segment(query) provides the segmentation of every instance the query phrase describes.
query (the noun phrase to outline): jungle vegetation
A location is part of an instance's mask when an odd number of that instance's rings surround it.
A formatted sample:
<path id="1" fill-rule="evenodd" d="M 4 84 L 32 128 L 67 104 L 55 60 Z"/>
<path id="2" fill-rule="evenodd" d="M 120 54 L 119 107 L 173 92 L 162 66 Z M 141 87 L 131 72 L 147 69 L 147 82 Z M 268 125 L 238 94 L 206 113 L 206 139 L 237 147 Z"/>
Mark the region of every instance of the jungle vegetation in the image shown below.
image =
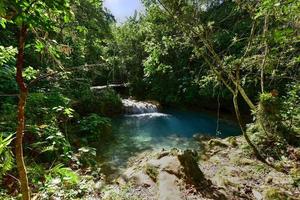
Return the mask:
<path id="1" fill-rule="evenodd" d="M 121 96 L 111 89 L 95 94 L 90 90 L 90 86 L 114 83 L 129 83 L 129 95 L 141 100 L 150 99 L 156 100 L 167 106 L 208 107 L 217 109 L 216 103 L 218 98 L 226 111 L 235 114 L 241 127 L 243 135 L 256 158 L 274 168 L 289 173 L 284 167 L 279 168 L 267 158 L 278 160 L 288 153 L 287 146 L 299 147 L 300 143 L 300 2 L 296 0 L 166 0 L 142 0 L 146 10 L 142 13 L 137 13 L 122 24 L 117 23 L 113 15 L 103 7 L 101 0 L 0 0 L 0 196 L 29 199 L 38 193 L 48 194 L 55 191 L 54 182 L 61 181 L 70 188 L 74 188 L 67 198 L 80 198 L 87 189 L 79 188 L 79 173 L 90 170 L 94 179 L 101 177 L 95 162 L 95 150 L 92 145 L 95 138 L 102 140 L 108 139 L 111 128 L 111 117 L 122 112 Z M 241 115 L 247 115 L 251 122 L 246 125 Z"/>

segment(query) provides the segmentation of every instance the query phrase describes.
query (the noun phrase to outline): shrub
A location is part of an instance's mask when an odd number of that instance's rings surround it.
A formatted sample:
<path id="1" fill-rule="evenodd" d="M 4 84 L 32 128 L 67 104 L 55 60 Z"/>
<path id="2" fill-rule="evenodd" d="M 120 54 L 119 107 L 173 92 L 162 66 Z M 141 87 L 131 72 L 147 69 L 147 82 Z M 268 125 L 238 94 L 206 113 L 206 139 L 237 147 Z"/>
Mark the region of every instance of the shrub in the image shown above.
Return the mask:
<path id="1" fill-rule="evenodd" d="M 294 184 L 297 188 L 298 187 L 300 186 L 300 169 L 296 167 L 295 167 L 291 169 L 291 176 L 294 182 Z"/>
<path id="2" fill-rule="evenodd" d="M 277 160 L 280 160 L 282 155 L 286 155 L 287 151 L 287 142 L 281 137 L 277 135 L 271 135 L 273 136 L 266 135 L 262 129 L 260 124 L 257 122 L 249 124 L 248 123 L 247 132 L 249 136 L 250 134 L 252 140 L 257 146 L 261 151 L 262 154 L 266 157 L 271 157 Z"/>
<path id="3" fill-rule="evenodd" d="M 101 113 L 104 115 L 109 116 L 121 113 L 122 109 L 122 102 L 120 96 L 112 89 L 107 89 L 102 91 L 98 94 L 100 99 L 101 105 Z"/>
<path id="4" fill-rule="evenodd" d="M 78 154 L 77 154 L 80 164 L 84 166 L 95 166 L 97 164 L 96 159 L 96 149 L 91 147 L 82 147 L 78 149 Z"/>
<path id="5" fill-rule="evenodd" d="M 285 134 L 290 144 L 296 145 L 300 145 L 300 83 L 296 84 L 291 84 L 287 93 L 283 98 L 283 104 L 281 112 L 280 112 L 282 120 L 286 129 L 286 133 Z"/>
<path id="6" fill-rule="evenodd" d="M 260 99 L 258 108 L 257 113 L 257 117 L 264 131 L 270 134 L 271 134 L 275 135 L 279 130 L 282 126 L 280 115 L 279 110 L 280 112 L 281 104 L 279 98 L 271 93 L 263 93 L 260 95 Z"/>
<path id="7" fill-rule="evenodd" d="M 7 132 L 13 132 L 16 130 L 17 124 L 16 114 L 17 106 L 9 102 L 4 102 L 6 103 L 2 104 L 0 111 L 0 129 L 1 131 L 6 133 Z"/>
<path id="8" fill-rule="evenodd" d="M 88 116 L 83 118 L 80 122 L 80 132 L 85 135 L 84 136 L 86 139 L 91 141 L 97 139 L 103 138 L 103 136 L 108 135 L 111 131 L 111 121 L 109 118 L 98 116 L 100 115 L 94 114 L 92 114 Z"/>
<path id="9" fill-rule="evenodd" d="M 69 99 L 62 94 L 57 91 L 53 91 L 55 92 L 46 93 L 42 92 L 38 93 L 31 93 L 28 98 L 28 100 L 26 106 L 26 115 L 28 120 L 37 124 L 53 122 L 54 121 L 58 118 L 61 113 L 60 111 L 55 108 L 68 108 L 69 102 L 70 104 L 70 99 Z"/>
<path id="10" fill-rule="evenodd" d="M 70 144 L 64 135 L 55 124 L 50 124 L 52 125 L 48 125 L 34 126 L 36 135 L 36 140 L 39 141 L 32 144 L 31 145 L 31 146 L 36 153 L 37 151 L 43 161 L 52 161 L 58 157 L 59 157 L 69 161 L 68 156 L 71 152 L 71 148 Z"/>
<path id="11" fill-rule="evenodd" d="M 16 73 L 15 66 L 15 54 L 17 53 L 17 49 L 12 47 L 13 46 L 7 47 L 3 47 L 5 46 L 0 45 L 0 93 L 9 94 L 14 93 L 18 91 L 17 85 L 15 79 L 15 71 Z M 1 103 L 2 99 L 0 99 Z"/>
<path id="12" fill-rule="evenodd" d="M 46 176 L 46 181 L 49 182 L 55 182 L 54 178 L 59 178 L 63 183 L 73 185 L 77 184 L 79 182 L 79 178 L 78 174 L 71 169 L 63 166 L 62 164 L 61 164 L 56 165 L 56 166 L 49 170 L 49 174 L 47 175 Z"/>
<path id="13" fill-rule="evenodd" d="M 0 179 L 1 179 L 3 175 L 13 167 L 13 156 L 9 144 L 10 146 L 11 141 L 13 140 L 12 135 L 8 135 L 10 136 L 4 138 L 2 135 L 2 133 L 0 133 Z"/>
<path id="14" fill-rule="evenodd" d="M 279 190 L 280 189 L 272 188 L 268 188 L 268 189 L 264 191 L 264 199 L 269 200 L 277 200 L 290 199 L 287 193 L 284 192 Z"/>
<path id="15" fill-rule="evenodd" d="M 282 97 L 279 97 L 276 89 L 269 93 L 264 93 L 260 95 L 260 99 L 256 115 L 257 119 L 256 123 L 260 126 L 261 130 L 260 131 L 265 134 L 270 142 L 274 141 L 275 142 L 287 143 L 295 145 L 299 145 L 300 135 L 296 133 L 299 132 L 298 128 L 300 124 L 299 116 L 300 112 L 299 105 L 300 107 L 300 88 L 299 84 L 292 84 L 288 91 L 286 96 Z"/>
<path id="16" fill-rule="evenodd" d="M 82 95 L 74 106 L 75 110 L 81 115 L 86 116 L 91 114 L 92 113 L 100 114 L 101 115 L 110 116 L 118 114 L 122 112 L 122 104 L 120 96 L 112 89 L 109 89 L 103 90 L 99 92 L 93 92 L 89 90 L 91 89 L 87 89 L 83 91 L 82 90 Z"/>
<path id="17" fill-rule="evenodd" d="M 157 181 L 158 174 L 159 174 L 158 168 L 152 165 L 148 164 L 144 167 L 146 168 L 144 169 L 146 174 L 155 182 Z"/>

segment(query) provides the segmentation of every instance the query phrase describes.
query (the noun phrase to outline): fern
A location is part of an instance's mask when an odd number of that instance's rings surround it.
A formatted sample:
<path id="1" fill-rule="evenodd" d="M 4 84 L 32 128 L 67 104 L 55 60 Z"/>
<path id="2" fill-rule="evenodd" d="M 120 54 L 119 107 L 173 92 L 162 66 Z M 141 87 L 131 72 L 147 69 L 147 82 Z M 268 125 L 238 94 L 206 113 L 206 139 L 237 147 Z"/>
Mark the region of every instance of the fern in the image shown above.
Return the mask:
<path id="1" fill-rule="evenodd" d="M 9 137 L 3 138 L 3 134 L 1 132 L 0 137 L 0 177 L 1 177 L 8 171 L 13 167 L 13 155 L 9 146 L 12 140 L 13 140 L 12 135 L 7 136 Z"/>
<path id="2" fill-rule="evenodd" d="M 71 169 L 63 166 L 63 164 L 59 164 L 55 166 L 48 172 L 50 172 L 48 176 L 47 177 L 48 180 L 50 180 L 57 177 L 61 177 L 60 178 L 63 182 L 68 183 L 72 185 L 74 185 L 78 183 L 79 182 L 79 178 L 78 174 Z"/>

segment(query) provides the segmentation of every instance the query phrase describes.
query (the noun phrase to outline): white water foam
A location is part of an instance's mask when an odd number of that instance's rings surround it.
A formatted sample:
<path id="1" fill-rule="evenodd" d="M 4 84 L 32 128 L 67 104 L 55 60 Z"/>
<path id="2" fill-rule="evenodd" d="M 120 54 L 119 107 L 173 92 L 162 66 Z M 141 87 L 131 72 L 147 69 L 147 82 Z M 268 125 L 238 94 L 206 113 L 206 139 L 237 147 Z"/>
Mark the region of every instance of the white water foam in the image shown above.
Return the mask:
<path id="1" fill-rule="evenodd" d="M 158 106 L 154 104 L 146 102 L 138 101 L 130 99 L 122 99 L 122 102 L 124 109 L 127 114 L 136 114 L 153 113 L 158 113 Z"/>
<path id="2" fill-rule="evenodd" d="M 126 117 L 141 118 L 148 118 L 163 117 L 171 117 L 171 115 L 163 113 L 155 112 L 153 113 L 145 113 L 139 114 L 123 115 Z"/>

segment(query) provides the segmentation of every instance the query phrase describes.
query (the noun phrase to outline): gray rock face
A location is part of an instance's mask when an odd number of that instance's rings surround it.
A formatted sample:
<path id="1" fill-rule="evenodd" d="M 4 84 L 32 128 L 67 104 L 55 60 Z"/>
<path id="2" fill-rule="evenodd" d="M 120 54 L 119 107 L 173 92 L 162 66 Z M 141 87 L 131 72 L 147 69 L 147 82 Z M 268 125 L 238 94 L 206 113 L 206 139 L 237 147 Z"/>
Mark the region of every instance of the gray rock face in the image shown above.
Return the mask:
<path id="1" fill-rule="evenodd" d="M 181 193 L 177 184 L 177 178 L 176 176 L 164 171 L 161 171 L 158 178 L 159 185 L 158 192 L 158 200 L 182 200 L 183 198 Z"/>
<path id="2" fill-rule="evenodd" d="M 245 143 L 242 137 L 238 137 L 234 139 L 238 145 L 232 144 L 228 139 L 213 143 L 217 144 L 209 147 L 209 142 L 204 143 L 207 150 L 201 153 L 206 157 L 199 162 L 199 157 L 192 151 L 187 151 L 183 152 L 176 150 L 155 152 L 151 151 L 142 153 L 131 160 L 130 165 L 119 184 L 121 185 L 133 181 L 135 185 L 129 184 L 131 190 L 133 195 L 137 195 L 139 199 L 148 200 L 175 200 L 179 199 L 186 200 L 219 200 L 228 199 L 232 200 L 247 199 L 265 200 L 282 199 L 299 199 L 299 187 L 295 187 L 293 176 L 285 174 L 267 166 L 259 161 L 247 156 L 242 148 Z M 295 161 L 295 168 L 299 166 Z M 220 144 L 225 143 L 225 145 Z"/>
<path id="3" fill-rule="evenodd" d="M 145 188 L 149 188 L 149 190 L 154 191 L 155 198 L 159 200 L 171 200 L 194 199 L 205 199 L 206 196 L 209 199 L 225 199 L 215 194 L 216 194 L 213 188 L 211 188 L 211 182 L 205 179 L 204 175 L 200 169 L 196 160 L 191 152 L 187 151 L 183 153 L 176 152 L 174 153 L 166 152 L 160 153 L 160 154 L 151 158 L 147 157 L 142 157 L 137 161 L 123 174 L 125 182 L 133 182 L 137 186 Z M 192 187 L 193 188 L 195 195 L 188 194 Z M 187 194 L 189 197 L 194 196 L 191 198 L 187 198 Z M 198 193 L 195 191 L 198 190 Z"/>
<path id="4" fill-rule="evenodd" d="M 177 176 L 179 176 L 181 172 L 181 165 L 179 161 L 176 156 L 172 156 L 168 155 L 169 156 L 165 156 L 159 159 L 154 159 L 149 161 L 149 165 L 150 164 L 160 169 L 160 171 L 165 171 L 171 174 L 173 174 Z"/>
<path id="5" fill-rule="evenodd" d="M 155 185 L 154 181 L 146 174 L 142 171 L 140 171 L 134 176 L 135 182 L 136 184 L 140 186 L 146 187 L 150 187 Z"/>

